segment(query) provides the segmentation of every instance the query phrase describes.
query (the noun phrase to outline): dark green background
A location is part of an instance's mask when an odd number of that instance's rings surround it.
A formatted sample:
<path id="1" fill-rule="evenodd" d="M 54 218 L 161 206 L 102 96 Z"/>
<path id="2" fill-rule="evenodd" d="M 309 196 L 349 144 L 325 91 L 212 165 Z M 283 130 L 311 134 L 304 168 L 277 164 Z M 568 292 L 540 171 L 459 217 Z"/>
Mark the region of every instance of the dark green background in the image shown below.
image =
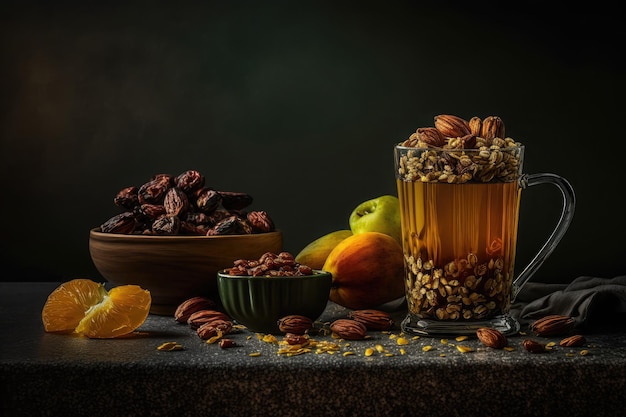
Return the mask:
<path id="1" fill-rule="evenodd" d="M 477 3 L 465 6 L 442 2 L 269 2 L 225 1 L 181 2 L 4 2 L 0 8 L 0 80 L 1 266 L 3 281 L 62 280 L 78 277 L 100 278 L 88 255 L 88 231 L 118 212 L 111 199 L 120 188 L 141 184 L 154 174 L 199 169 L 215 189 L 249 192 L 255 197 L 254 208 L 268 211 L 284 234 L 284 249 L 296 253 L 312 239 L 348 225 L 348 215 L 359 202 L 384 194 L 395 194 L 392 147 L 419 127 L 432 125 L 434 115 L 448 113 L 464 117 L 498 115 L 506 122 L 508 134 L 527 145 L 526 172 L 555 172 L 569 179 L 578 195 L 575 219 L 565 239 L 532 280 L 565 283 L 580 275 L 614 276 L 626 272 L 623 241 L 626 231 L 623 206 L 624 104 L 623 29 L 617 12 L 594 3 L 593 8 L 548 11 L 529 2 L 503 10 L 493 5 Z M 538 250 L 559 215 L 560 197 L 556 189 L 545 186 L 524 191 L 517 263 L 521 266 Z"/>

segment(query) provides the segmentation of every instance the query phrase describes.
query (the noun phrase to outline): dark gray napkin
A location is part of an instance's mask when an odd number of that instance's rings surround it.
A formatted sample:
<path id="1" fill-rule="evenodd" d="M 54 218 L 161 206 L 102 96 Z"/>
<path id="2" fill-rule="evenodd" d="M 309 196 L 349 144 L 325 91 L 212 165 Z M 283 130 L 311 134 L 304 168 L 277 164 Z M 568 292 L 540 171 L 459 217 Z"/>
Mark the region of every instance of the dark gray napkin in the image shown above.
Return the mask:
<path id="1" fill-rule="evenodd" d="M 619 276 L 612 278 L 605 278 L 582 276 L 575 279 L 569 284 L 552 284 L 528 282 L 520 291 L 511 310 L 511 314 L 524 324 L 551 314 L 565 315 L 573 317 L 576 323 L 576 327 L 591 332 L 595 331 L 618 330 L 626 328 L 626 276 Z"/>

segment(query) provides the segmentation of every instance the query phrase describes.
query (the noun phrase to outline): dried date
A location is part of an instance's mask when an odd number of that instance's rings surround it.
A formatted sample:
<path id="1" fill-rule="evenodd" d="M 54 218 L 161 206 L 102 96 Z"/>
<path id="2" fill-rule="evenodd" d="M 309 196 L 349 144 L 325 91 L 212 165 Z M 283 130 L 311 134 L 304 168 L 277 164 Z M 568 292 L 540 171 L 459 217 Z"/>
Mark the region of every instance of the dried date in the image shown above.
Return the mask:
<path id="1" fill-rule="evenodd" d="M 214 236 L 240 234 L 264 233 L 276 231 L 274 223 L 266 211 L 254 211 L 248 212 L 247 208 L 253 201 L 251 195 L 241 192 L 219 191 L 205 186 L 205 179 L 198 170 L 188 170 L 176 176 L 164 173 L 154 175 L 145 183 L 139 187 L 131 186 L 118 191 L 114 199 L 115 205 L 124 209 L 128 213 L 108 220 L 99 229 L 117 233 L 125 233 L 167 235 L 177 234 Z M 130 220 L 134 216 L 134 223 Z"/>
<path id="2" fill-rule="evenodd" d="M 217 209 L 212 213 L 208 215 L 209 219 L 209 223 L 213 226 L 220 222 L 221 221 L 233 215 L 228 211 L 224 209 Z"/>
<path id="3" fill-rule="evenodd" d="M 240 192 L 218 191 L 222 198 L 222 205 L 225 209 L 230 210 L 241 210 L 251 205 L 253 201 L 252 196 L 246 193 Z"/>
<path id="4" fill-rule="evenodd" d="M 164 198 L 163 204 L 168 215 L 173 216 L 180 216 L 186 213 L 189 206 L 188 196 L 178 187 L 173 187 L 168 190 Z"/>
<path id="5" fill-rule="evenodd" d="M 199 171 L 195 170 L 189 170 L 182 173 L 175 178 L 175 185 L 185 193 L 191 193 L 196 190 L 200 189 L 204 186 L 205 182 L 205 178 Z"/>
<path id="6" fill-rule="evenodd" d="M 151 204 L 143 204 L 135 208 L 134 213 L 138 221 L 143 222 L 150 222 L 150 223 L 166 214 L 166 210 L 163 205 Z"/>
<path id="7" fill-rule="evenodd" d="M 169 181 L 167 181 L 163 178 L 158 178 L 150 181 L 144 184 L 139 188 L 138 195 L 138 199 L 140 204 L 162 204 L 166 193 L 169 188 Z"/>
<path id="8" fill-rule="evenodd" d="M 124 212 L 114 216 L 101 225 L 100 228 L 101 231 L 107 233 L 112 233 L 129 234 L 134 231 L 136 222 L 134 216 L 132 212 Z"/>
<path id="9" fill-rule="evenodd" d="M 187 212 L 187 213 L 184 219 L 187 222 L 196 225 L 206 225 L 211 223 L 211 218 L 207 215 L 203 213 L 199 212 Z"/>
<path id="10" fill-rule="evenodd" d="M 214 190 L 209 188 L 205 188 L 197 193 L 196 204 L 198 210 L 204 213 L 209 214 L 215 211 L 219 207 L 222 202 L 222 198 L 221 194 Z"/>
<path id="11" fill-rule="evenodd" d="M 206 236 L 210 229 L 209 225 L 198 225 L 191 223 L 187 221 L 181 221 L 180 224 L 179 234 L 190 235 L 202 236 Z"/>
<path id="12" fill-rule="evenodd" d="M 157 235 L 178 235 L 180 228 L 180 219 L 176 216 L 170 216 L 166 215 L 154 221 L 152 225 L 152 232 Z"/>
<path id="13" fill-rule="evenodd" d="M 167 188 L 171 187 L 175 185 L 174 180 L 175 179 L 173 175 L 165 173 L 161 173 L 159 174 L 155 174 L 150 180 L 157 181 L 164 183 Z"/>
<path id="14" fill-rule="evenodd" d="M 114 204 L 118 206 L 126 209 L 131 210 L 139 204 L 138 199 L 138 188 L 134 186 L 130 186 L 123 189 L 118 192 L 114 199 Z"/>
<path id="15" fill-rule="evenodd" d="M 251 229 L 250 225 L 246 223 L 243 219 L 233 215 L 220 221 L 211 229 L 209 231 L 206 235 L 213 236 L 225 235 L 242 234 L 251 234 Z"/>
<path id="16" fill-rule="evenodd" d="M 273 221 L 265 211 L 252 211 L 246 215 L 248 223 L 251 225 L 253 233 L 264 233 L 274 231 L 275 227 Z"/>

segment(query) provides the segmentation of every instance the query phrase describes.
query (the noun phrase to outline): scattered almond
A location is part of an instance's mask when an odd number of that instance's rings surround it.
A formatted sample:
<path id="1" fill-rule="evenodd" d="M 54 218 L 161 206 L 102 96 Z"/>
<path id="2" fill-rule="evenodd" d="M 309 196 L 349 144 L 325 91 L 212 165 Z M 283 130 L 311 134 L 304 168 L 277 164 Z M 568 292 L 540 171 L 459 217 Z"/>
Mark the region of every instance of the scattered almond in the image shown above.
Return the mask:
<path id="1" fill-rule="evenodd" d="M 330 330 L 339 337 L 348 340 L 353 340 L 364 339 L 367 334 L 367 328 L 364 324 L 352 319 L 338 319 L 330 324 Z"/>
<path id="2" fill-rule="evenodd" d="M 308 332 L 312 328 L 313 324 L 313 320 L 307 317 L 300 315 L 289 315 L 285 316 L 278 320 L 278 327 L 280 331 L 284 333 L 288 333 L 298 335 L 302 335 Z"/>
<path id="3" fill-rule="evenodd" d="M 389 330 L 393 326 L 394 322 L 390 314 L 386 312 L 372 309 L 366 309 L 364 310 L 355 310 L 350 312 L 348 316 L 353 319 L 364 324 L 368 330 Z"/>
<path id="4" fill-rule="evenodd" d="M 549 315 L 537 320 L 531 324 L 530 329 L 539 336 L 552 336 L 561 335 L 569 333 L 573 330 L 575 323 L 573 317 L 562 315 Z"/>
<path id="5" fill-rule="evenodd" d="M 506 336 L 501 332 L 495 329 L 489 328 L 480 328 L 475 332 L 478 338 L 485 346 L 490 347 L 496 349 L 502 349 L 507 346 L 508 342 Z"/>
<path id="6" fill-rule="evenodd" d="M 580 335 L 574 335 L 569 337 L 568 337 L 561 340 L 559 344 L 562 347 L 577 347 L 582 346 L 586 343 L 586 339 L 584 336 Z"/>
<path id="7" fill-rule="evenodd" d="M 544 352 L 546 351 L 545 346 L 545 345 L 538 342 L 534 340 L 528 339 L 527 339 L 523 341 L 523 346 L 525 350 L 531 353 L 539 353 Z"/>
<path id="8" fill-rule="evenodd" d="M 188 320 L 191 315 L 192 314 L 198 311 L 211 309 L 215 307 L 216 303 L 212 300 L 206 297 L 198 296 L 197 297 L 193 297 L 181 303 L 177 308 L 174 314 L 174 317 L 177 322 L 185 324 Z"/>

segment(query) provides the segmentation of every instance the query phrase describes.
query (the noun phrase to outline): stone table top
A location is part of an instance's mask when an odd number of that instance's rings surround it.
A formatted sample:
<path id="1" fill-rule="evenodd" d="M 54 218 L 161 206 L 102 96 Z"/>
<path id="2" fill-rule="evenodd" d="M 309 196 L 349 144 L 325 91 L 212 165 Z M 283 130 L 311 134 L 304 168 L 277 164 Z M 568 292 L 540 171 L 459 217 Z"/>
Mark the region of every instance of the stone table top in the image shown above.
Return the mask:
<path id="1" fill-rule="evenodd" d="M 626 333 L 619 331 L 585 335 L 587 342 L 584 347 L 566 348 L 557 346 L 560 338 L 546 338 L 527 333 L 508 337 L 510 351 L 487 348 L 474 337 L 461 341 L 428 337 L 408 337 L 408 345 L 398 345 L 399 325 L 388 332 L 370 331 L 366 340 L 344 342 L 329 335 L 312 335 L 313 340 L 337 344 L 339 350 L 334 353 L 313 351 L 291 356 L 279 353 L 279 344 L 243 328 L 228 336 L 238 345 L 227 350 L 201 340 L 192 329 L 168 316 L 151 315 L 133 335 L 117 339 L 99 340 L 45 333 L 41 320 L 41 310 L 48 295 L 59 283 L 0 283 L 0 410 L 2 416 L 69 416 L 73 415 L 142 416 L 194 415 L 229 416 L 301 416 L 322 415 L 345 416 L 548 416 L 623 416 L 626 403 Z M 557 345 L 545 353 L 533 354 L 522 349 L 522 341 L 528 338 Z M 319 321 L 328 321 L 345 316 L 348 311 L 330 302 Z M 182 344 L 183 350 L 162 352 L 157 346 L 172 341 Z M 401 306 L 393 315 L 398 324 L 406 313 Z M 473 351 L 463 353 L 457 349 L 458 345 L 468 346 Z M 375 350 L 370 357 L 364 353 L 369 347 Z"/>

